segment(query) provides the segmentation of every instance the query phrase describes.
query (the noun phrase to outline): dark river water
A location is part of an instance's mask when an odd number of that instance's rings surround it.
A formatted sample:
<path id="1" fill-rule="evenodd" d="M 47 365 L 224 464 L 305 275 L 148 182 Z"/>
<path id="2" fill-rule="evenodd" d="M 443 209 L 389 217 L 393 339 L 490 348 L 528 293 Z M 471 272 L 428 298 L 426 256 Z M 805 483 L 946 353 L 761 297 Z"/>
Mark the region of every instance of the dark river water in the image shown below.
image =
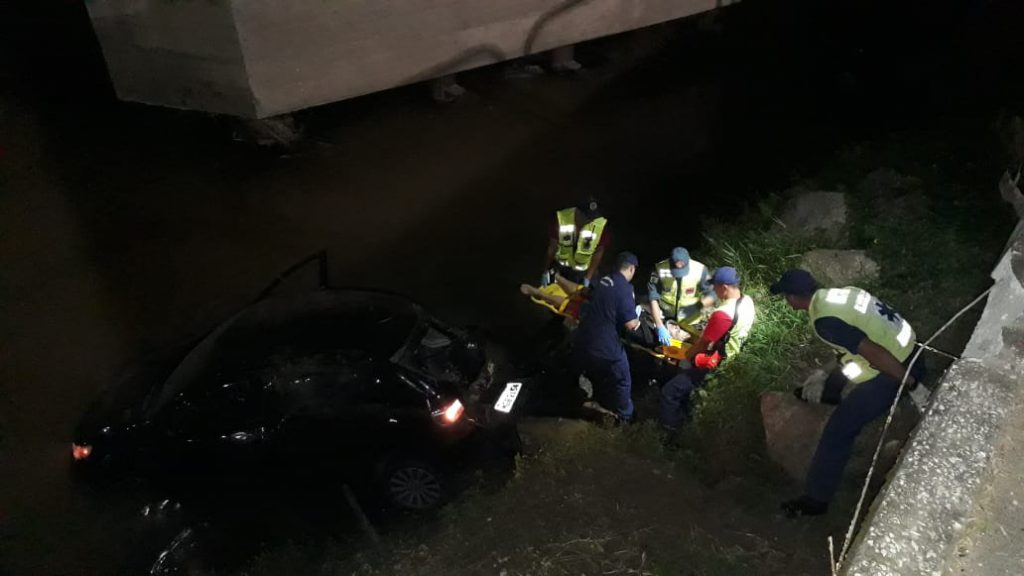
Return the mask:
<path id="1" fill-rule="evenodd" d="M 1009 2 L 822 2 L 748 0 L 711 22 L 698 18 L 588 43 L 577 50 L 586 70 L 575 76 L 510 77 L 501 64 L 461 76 L 470 95 L 447 107 L 431 103 L 423 87 L 408 87 L 299 113 L 308 139 L 288 155 L 235 143 L 224 119 L 116 102 L 82 5 L 69 1 L 5 7 L 5 51 L 0 57 L 0 467 L 0 574 L 106 574 L 125 556 L 125 527 L 136 510 L 97 504 L 71 488 L 68 476 L 70 435 L 90 399 L 127 363 L 145 353 L 204 332 L 246 303 L 278 272 L 312 251 L 328 249 L 334 283 L 404 292 L 455 323 L 483 325 L 497 333 L 528 336 L 545 318 L 517 294 L 517 285 L 538 278 L 554 210 L 595 194 L 610 220 L 614 250 L 632 249 L 646 266 L 664 257 L 672 245 L 695 245 L 708 218 L 729 219 L 763 195 L 777 191 L 848 143 L 964 115 L 988 122 L 999 105 L 1019 95 L 1020 31 L 1012 29 Z"/>

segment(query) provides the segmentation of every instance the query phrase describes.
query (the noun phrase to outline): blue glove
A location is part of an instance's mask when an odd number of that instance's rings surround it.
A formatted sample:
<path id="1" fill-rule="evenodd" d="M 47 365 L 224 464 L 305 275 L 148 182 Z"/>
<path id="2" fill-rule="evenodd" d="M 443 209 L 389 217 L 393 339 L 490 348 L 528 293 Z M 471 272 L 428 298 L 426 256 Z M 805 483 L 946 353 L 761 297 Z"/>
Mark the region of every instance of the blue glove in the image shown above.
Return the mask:
<path id="1" fill-rule="evenodd" d="M 550 272 L 543 272 L 540 283 L 541 287 L 545 287 L 551 284 L 551 276 Z"/>
<path id="2" fill-rule="evenodd" d="M 591 283 L 590 279 L 588 278 L 584 278 L 583 283 L 583 285 L 585 288 L 589 288 Z"/>
<path id="3" fill-rule="evenodd" d="M 657 330 L 658 332 L 658 340 L 662 345 L 667 346 L 671 344 L 671 339 L 668 331 L 665 326 L 659 326 Z"/>

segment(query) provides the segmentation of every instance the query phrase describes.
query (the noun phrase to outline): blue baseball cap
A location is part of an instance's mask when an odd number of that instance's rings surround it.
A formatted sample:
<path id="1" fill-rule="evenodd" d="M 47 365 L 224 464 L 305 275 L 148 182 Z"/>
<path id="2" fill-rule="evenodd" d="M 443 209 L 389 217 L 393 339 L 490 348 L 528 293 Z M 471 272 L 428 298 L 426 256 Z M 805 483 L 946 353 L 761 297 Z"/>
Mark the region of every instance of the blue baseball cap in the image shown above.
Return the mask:
<path id="1" fill-rule="evenodd" d="M 684 267 L 689 266 L 690 257 L 687 249 L 680 247 L 674 247 L 671 252 L 671 256 L 670 260 L 673 265 L 677 262 L 682 262 Z"/>
<path id="2" fill-rule="evenodd" d="M 740 277 L 737 271 L 734 267 L 727 266 L 716 269 L 712 277 L 712 284 L 718 285 L 720 284 L 738 286 L 740 283 Z"/>
<path id="3" fill-rule="evenodd" d="M 621 268 L 627 265 L 631 265 L 635 267 L 639 267 L 639 263 L 636 255 L 632 253 L 627 251 L 628 252 L 622 252 L 618 255 L 617 260 L 618 267 Z"/>
<path id="4" fill-rule="evenodd" d="M 670 257 L 670 270 L 673 277 L 678 279 L 687 275 L 689 271 L 690 261 L 688 250 L 682 247 L 676 247 L 672 249 Z M 676 263 L 682 262 L 682 266 L 676 268 Z"/>
<path id="5" fill-rule="evenodd" d="M 781 276 L 779 280 L 770 286 L 770 292 L 773 294 L 790 294 L 802 296 L 808 296 L 814 293 L 818 288 L 818 283 L 810 273 L 801 269 L 791 269 L 784 272 Z"/>

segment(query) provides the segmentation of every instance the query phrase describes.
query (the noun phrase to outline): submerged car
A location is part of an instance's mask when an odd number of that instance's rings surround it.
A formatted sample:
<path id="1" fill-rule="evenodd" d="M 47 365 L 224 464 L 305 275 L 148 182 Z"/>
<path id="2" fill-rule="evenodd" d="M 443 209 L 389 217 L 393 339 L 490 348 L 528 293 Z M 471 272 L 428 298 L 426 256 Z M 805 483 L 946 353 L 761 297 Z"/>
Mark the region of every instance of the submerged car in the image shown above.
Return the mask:
<path id="1" fill-rule="evenodd" d="M 446 325 L 406 298 L 379 291 L 324 289 L 299 295 L 263 297 L 226 321 L 195 344 L 173 352 L 133 374 L 98 398 L 78 426 L 71 449 L 76 473 L 106 477 L 133 473 L 172 483 L 262 481 L 277 487 L 286 479 L 302 486 L 314 482 L 344 484 L 382 498 L 389 506 L 420 511 L 438 505 L 445 496 L 445 473 L 472 459 L 481 446 L 514 452 L 518 442 L 513 416 L 522 402 L 522 382 L 493 382 L 493 364 L 486 358 L 486 343 L 466 331 Z"/>

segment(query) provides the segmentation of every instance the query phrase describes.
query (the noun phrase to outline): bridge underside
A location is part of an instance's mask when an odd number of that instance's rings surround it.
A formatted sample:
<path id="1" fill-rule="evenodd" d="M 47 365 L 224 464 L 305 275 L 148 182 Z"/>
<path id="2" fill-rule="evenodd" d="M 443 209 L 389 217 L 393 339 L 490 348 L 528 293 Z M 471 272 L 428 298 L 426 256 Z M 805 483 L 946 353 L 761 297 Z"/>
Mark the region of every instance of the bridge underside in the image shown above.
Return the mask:
<path id="1" fill-rule="evenodd" d="M 379 0 L 192 0 L 94 0 L 87 5 L 118 95 L 123 100 L 253 118 L 262 118 L 349 98 L 700 13 L 731 2 L 720 0 Z"/>

